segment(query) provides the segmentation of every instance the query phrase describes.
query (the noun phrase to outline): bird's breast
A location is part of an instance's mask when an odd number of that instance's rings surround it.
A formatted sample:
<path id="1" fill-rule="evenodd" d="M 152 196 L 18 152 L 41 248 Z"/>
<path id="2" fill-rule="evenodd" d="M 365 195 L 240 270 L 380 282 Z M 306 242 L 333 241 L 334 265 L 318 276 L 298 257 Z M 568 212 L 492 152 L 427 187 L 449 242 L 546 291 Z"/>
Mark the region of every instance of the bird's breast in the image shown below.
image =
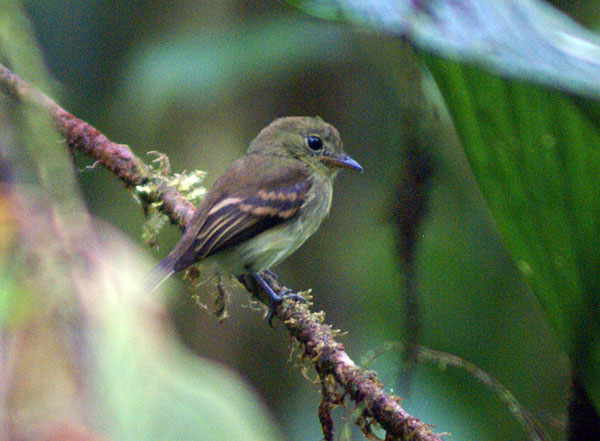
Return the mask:
<path id="1" fill-rule="evenodd" d="M 326 178 L 314 182 L 303 205 L 293 217 L 280 224 L 265 231 L 237 246 L 221 252 L 214 256 L 231 274 L 238 275 L 249 272 L 260 272 L 273 267 L 285 259 L 302 245 L 309 237 L 313 235 L 329 212 L 332 198 L 332 183 Z"/>

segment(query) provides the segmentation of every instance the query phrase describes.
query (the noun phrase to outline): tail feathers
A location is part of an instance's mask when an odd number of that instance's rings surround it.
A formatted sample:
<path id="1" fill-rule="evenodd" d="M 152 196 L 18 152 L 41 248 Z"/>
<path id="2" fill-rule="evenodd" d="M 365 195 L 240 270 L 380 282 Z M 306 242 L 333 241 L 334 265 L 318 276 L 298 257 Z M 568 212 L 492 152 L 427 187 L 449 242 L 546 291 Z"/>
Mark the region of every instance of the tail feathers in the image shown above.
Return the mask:
<path id="1" fill-rule="evenodd" d="M 159 262 L 155 268 L 154 268 L 145 275 L 142 281 L 143 292 L 148 294 L 152 292 L 160 286 L 174 271 L 174 267 L 177 261 L 177 259 L 169 255 Z"/>

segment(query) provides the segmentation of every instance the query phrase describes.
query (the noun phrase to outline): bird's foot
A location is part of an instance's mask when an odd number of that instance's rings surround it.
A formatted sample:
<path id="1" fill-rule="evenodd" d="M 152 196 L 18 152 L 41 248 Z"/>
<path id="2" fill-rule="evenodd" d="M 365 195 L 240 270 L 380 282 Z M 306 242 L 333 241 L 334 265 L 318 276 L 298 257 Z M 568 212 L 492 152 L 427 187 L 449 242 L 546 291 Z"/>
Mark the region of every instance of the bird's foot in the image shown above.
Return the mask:
<path id="1" fill-rule="evenodd" d="M 274 315 L 275 308 L 281 304 L 285 300 L 290 300 L 305 303 L 306 301 L 303 297 L 287 288 L 280 294 L 276 293 L 260 274 L 250 273 L 250 278 L 266 292 L 269 302 L 269 312 L 267 316 L 267 320 L 270 326 L 273 327 L 272 322 Z M 274 278 L 272 273 L 268 272 L 267 276 Z"/>
<path id="2" fill-rule="evenodd" d="M 273 272 L 270 270 L 268 269 L 262 272 L 267 275 L 272 278 L 272 279 L 276 281 L 278 280 L 278 276 Z"/>

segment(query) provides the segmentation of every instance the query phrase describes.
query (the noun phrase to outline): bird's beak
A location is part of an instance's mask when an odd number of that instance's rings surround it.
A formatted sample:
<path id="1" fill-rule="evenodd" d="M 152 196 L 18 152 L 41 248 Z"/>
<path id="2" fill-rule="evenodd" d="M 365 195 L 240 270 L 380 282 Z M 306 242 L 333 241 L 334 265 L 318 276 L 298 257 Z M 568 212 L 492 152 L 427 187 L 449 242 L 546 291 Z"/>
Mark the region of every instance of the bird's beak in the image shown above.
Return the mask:
<path id="1" fill-rule="evenodd" d="M 344 153 L 340 155 L 332 156 L 320 156 L 319 160 L 326 165 L 336 167 L 344 168 L 361 172 L 363 172 L 363 167 L 356 161 Z"/>

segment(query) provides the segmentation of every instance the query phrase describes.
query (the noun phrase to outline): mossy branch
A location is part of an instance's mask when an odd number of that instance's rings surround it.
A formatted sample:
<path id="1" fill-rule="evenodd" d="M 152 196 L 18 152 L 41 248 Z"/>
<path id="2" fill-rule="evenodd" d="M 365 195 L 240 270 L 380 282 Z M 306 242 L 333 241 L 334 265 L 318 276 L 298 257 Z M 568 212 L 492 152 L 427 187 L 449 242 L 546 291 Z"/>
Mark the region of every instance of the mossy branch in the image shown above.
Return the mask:
<path id="1" fill-rule="evenodd" d="M 406 412 L 401 406 L 399 398 L 385 392 L 383 383 L 378 379 L 376 373 L 362 369 L 353 362 L 345 351 L 343 345 L 335 340 L 336 333 L 331 326 L 323 323 L 321 314 L 311 312 L 307 305 L 297 302 L 285 301 L 274 310 L 275 316 L 283 322 L 289 334 L 301 343 L 306 356 L 312 363 L 322 379 L 333 378 L 342 391 L 353 400 L 358 408 L 363 409 L 358 422 L 364 432 L 375 436 L 371 431 L 371 426 L 380 425 L 386 432 L 385 440 L 441 441 L 441 437 L 431 431 L 429 426 Z M 31 105 L 48 113 L 71 149 L 81 151 L 103 165 L 129 187 L 150 186 L 154 191 L 144 192 L 143 205 L 154 204 L 176 224 L 184 228 L 191 218 L 195 209 L 193 205 L 161 176 L 153 174 L 148 166 L 133 154 L 127 145 L 114 143 L 92 126 L 70 114 L 44 94 L 5 67 L 0 64 L 0 85 L 6 93 L 25 105 Z M 285 289 L 269 274 L 263 275 L 275 292 L 282 293 Z M 260 288 L 249 286 L 249 290 L 260 300 L 265 300 L 266 294 Z M 331 437 L 331 428 L 327 428 L 326 435 Z"/>

